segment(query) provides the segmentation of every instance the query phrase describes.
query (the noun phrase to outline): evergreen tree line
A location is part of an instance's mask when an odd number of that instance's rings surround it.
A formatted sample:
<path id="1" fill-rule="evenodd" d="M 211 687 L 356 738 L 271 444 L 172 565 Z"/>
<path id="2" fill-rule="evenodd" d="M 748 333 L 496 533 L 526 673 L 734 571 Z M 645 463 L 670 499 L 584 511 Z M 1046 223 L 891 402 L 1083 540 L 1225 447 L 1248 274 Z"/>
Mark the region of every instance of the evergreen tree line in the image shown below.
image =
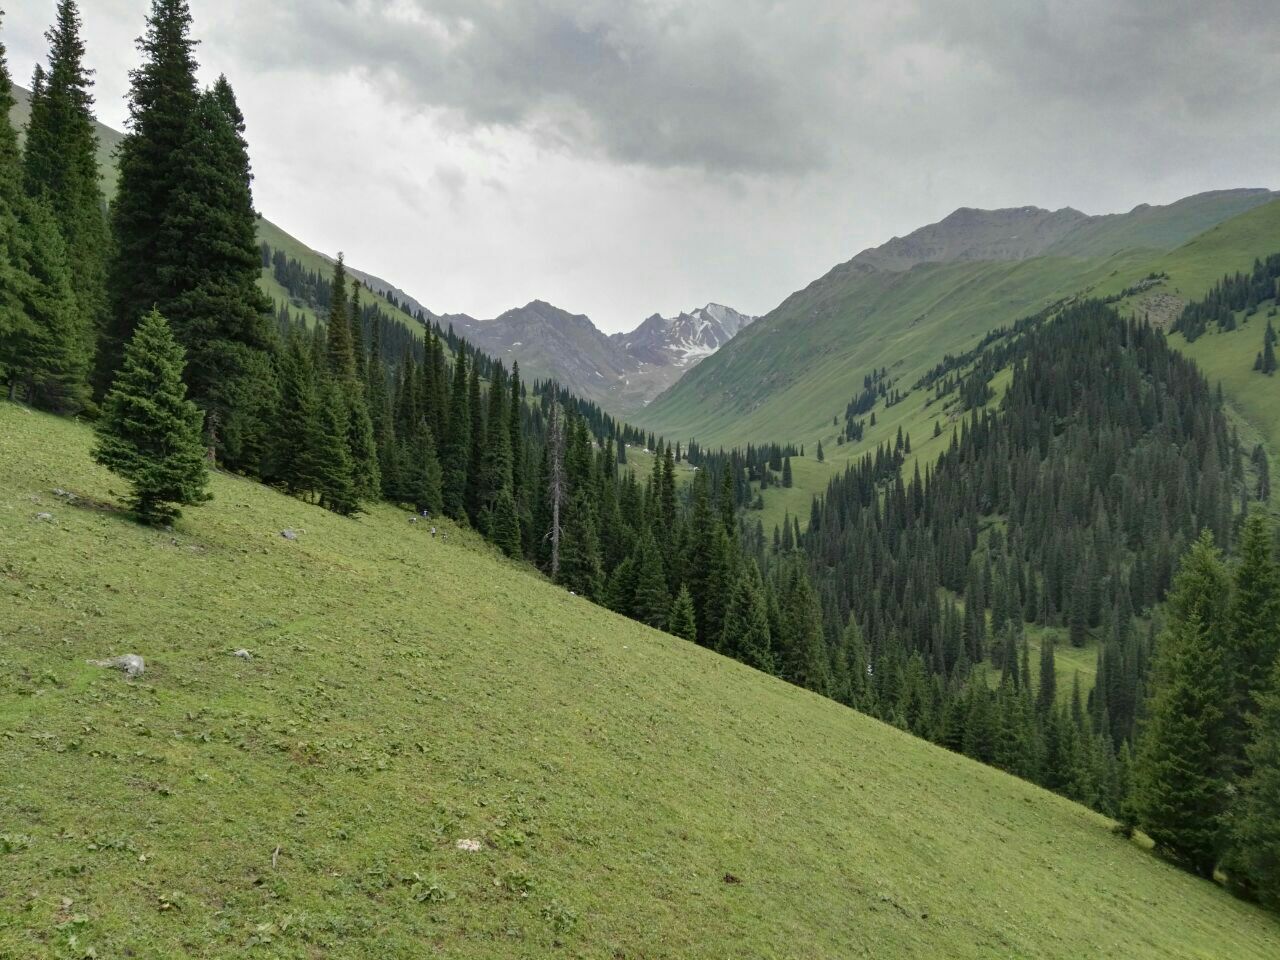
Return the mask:
<path id="1" fill-rule="evenodd" d="M 829 667 L 815 688 L 919 734 L 1119 816 L 1130 793 L 1133 746 L 1144 702 L 1154 642 L 1147 621 L 1171 584 L 1178 558 L 1203 528 L 1230 546 L 1238 525 L 1236 506 L 1250 498 L 1244 458 L 1224 419 L 1218 399 L 1198 371 L 1147 325 L 1123 321 L 1103 305 L 1086 303 L 999 345 L 1015 369 L 1011 388 L 999 407 L 965 416 L 936 466 L 902 477 L 903 451 L 883 445 L 835 479 L 815 503 L 802 543 L 821 604 Z M 1081 647 L 1092 638 L 1099 644 L 1097 684 L 1089 697 L 1057 691 L 1052 635 Z M 1031 671 L 1029 631 L 1041 637 L 1039 680 Z M 867 672 L 845 686 L 850 651 Z"/>
<path id="2" fill-rule="evenodd" d="M 1277 282 L 1280 278 L 1280 252 L 1264 259 L 1256 259 L 1251 272 L 1224 276 L 1203 299 L 1188 305 L 1172 325 L 1173 330 L 1182 333 L 1189 343 L 1204 334 L 1211 323 L 1223 333 L 1237 328 L 1236 313 L 1243 311 L 1245 319 L 1255 314 L 1261 304 L 1277 297 Z"/>

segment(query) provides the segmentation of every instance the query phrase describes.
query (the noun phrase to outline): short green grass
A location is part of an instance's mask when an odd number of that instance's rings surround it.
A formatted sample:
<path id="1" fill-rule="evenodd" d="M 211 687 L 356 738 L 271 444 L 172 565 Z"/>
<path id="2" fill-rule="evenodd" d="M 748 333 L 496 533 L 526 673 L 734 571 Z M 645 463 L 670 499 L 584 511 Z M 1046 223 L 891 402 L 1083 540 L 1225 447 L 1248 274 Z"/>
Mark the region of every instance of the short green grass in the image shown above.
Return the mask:
<path id="1" fill-rule="evenodd" d="M 85 427 L 0 403 L 0 957 L 464 957 L 806 958 L 817 957 L 1271 958 L 1280 955 L 1280 922 L 1111 835 L 1108 821 L 1078 806 L 703 650 L 591 607 L 444 524 L 447 541 L 390 507 L 345 520 L 230 475 L 213 478 L 214 502 L 189 511 L 172 532 L 142 529 L 109 506 L 123 485 L 89 461 Z M 145 655 L 149 671 L 135 683 L 84 661 L 130 651 Z M 80 496 L 74 506 L 52 492 L 58 487 Z"/>

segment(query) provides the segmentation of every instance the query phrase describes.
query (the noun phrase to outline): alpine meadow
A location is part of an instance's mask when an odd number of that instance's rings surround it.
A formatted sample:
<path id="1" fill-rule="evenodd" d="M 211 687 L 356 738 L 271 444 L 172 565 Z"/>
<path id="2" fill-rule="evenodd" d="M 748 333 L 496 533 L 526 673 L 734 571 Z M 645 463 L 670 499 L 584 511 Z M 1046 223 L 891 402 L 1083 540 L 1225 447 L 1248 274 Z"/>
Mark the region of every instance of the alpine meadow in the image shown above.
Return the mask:
<path id="1" fill-rule="evenodd" d="M 1271 960 L 1280 952 L 1280 348 L 1280 194 L 1255 182 L 1274 175 L 1278 27 L 1245 0 L 1216 0 L 1200 12 L 980 2 L 963 16 L 935 0 L 894 7 L 804 0 L 785 14 L 767 1 L 494 3 L 196 0 L 25 0 L 0 26 L 0 958 L 891 958 Z"/>

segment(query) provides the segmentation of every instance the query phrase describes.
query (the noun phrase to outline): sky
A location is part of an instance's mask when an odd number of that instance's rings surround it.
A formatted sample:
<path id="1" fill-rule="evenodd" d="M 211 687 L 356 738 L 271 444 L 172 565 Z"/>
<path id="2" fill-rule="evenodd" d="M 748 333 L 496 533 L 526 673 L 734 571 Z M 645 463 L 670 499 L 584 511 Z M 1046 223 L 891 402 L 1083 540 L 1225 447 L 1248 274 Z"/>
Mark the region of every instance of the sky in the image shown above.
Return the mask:
<path id="1" fill-rule="evenodd" d="M 957 207 L 1071 206 L 1092 214 L 1122 211 L 1211 189 L 1279 185 L 1280 22 L 1272 0 L 450 0 L 190 0 L 203 82 L 227 74 L 246 114 L 260 212 L 309 245 L 395 283 L 434 311 L 488 318 L 537 298 L 590 317 L 606 332 L 631 329 L 654 312 L 670 315 L 713 301 L 759 315 L 855 253 L 943 217 Z M 89 65 L 96 69 L 99 120 L 118 128 L 150 0 L 81 0 Z M 15 80 L 25 86 L 45 46 L 55 0 L 11 0 L 2 30 Z"/>

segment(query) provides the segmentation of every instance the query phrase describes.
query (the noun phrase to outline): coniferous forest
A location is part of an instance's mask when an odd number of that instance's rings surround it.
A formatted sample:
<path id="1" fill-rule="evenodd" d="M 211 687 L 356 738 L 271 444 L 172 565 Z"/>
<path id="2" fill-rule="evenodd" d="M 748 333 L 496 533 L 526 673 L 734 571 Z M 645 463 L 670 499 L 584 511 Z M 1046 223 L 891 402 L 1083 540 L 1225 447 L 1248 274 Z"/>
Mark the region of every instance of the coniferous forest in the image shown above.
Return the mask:
<path id="1" fill-rule="evenodd" d="M 945 453 L 904 477 L 909 435 L 865 455 L 814 500 L 807 526 L 792 517 L 772 532 L 747 518 L 759 491 L 793 484 L 794 447 L 775 443 L 724 451 L 675 443 L 624 423 L 552 382 L 531 382 L 423 316 L 414 331 L 366 303 L 340 255 L 324 277 L 256 241 L 249 136 L 228 77 L 202 90 L 186 0 L 154 0 L 131 85 L 129 130 L 119 153 L 119 190 L 108 208 L 99 186 L 91 86 L 75 0 L 61 0 L 22 146 L 10 123 L 11 79 L 0 61 L 0 370 L 11 400 L 96 421 L 98 460 L 132 483 L 131 507 L 142 521 L 163 525 L 205 498 L 207 469 L 243 474 L 345 516 L 381 500 L 469 526 L 509 558 L 534 565 L 567 590 L 1074 799 L 1150 836 L 1164 854 L 1205 877 L 1221 870 L 1238 892 L 1280 909 L 1280 584 L 1275 533 L 1258 504 L 1270 495 L 1265 453 L 1242 449 L 1213 386 L 1160 332 L 1099 302 L 1075 302 L 994 332 L 969 356 L 950 358 L 917 387 L 959 396 Z M 1186 309 L 1176 327 L 1190 339 L 1275 295 L 1275 256 Z M 881 368 L 845 408 L 840 444 L 862 442 L 864 417 L 906 395 Z M 1058 689 L 1055 650 L 1095 643 L 1098 651 L 1094 688 Z M 309 324 L 268 302 L 256 283 L 263 267 L 323 321 Z M 1260 347 L 1258 371 L 1275 372 L 1271 324 Z M 643 476 L 628 464 L 628 449 L 654 454 Z M 998 397 L 989 383 L 999 369 L 1013 370 L 1009 389 Z"/>

